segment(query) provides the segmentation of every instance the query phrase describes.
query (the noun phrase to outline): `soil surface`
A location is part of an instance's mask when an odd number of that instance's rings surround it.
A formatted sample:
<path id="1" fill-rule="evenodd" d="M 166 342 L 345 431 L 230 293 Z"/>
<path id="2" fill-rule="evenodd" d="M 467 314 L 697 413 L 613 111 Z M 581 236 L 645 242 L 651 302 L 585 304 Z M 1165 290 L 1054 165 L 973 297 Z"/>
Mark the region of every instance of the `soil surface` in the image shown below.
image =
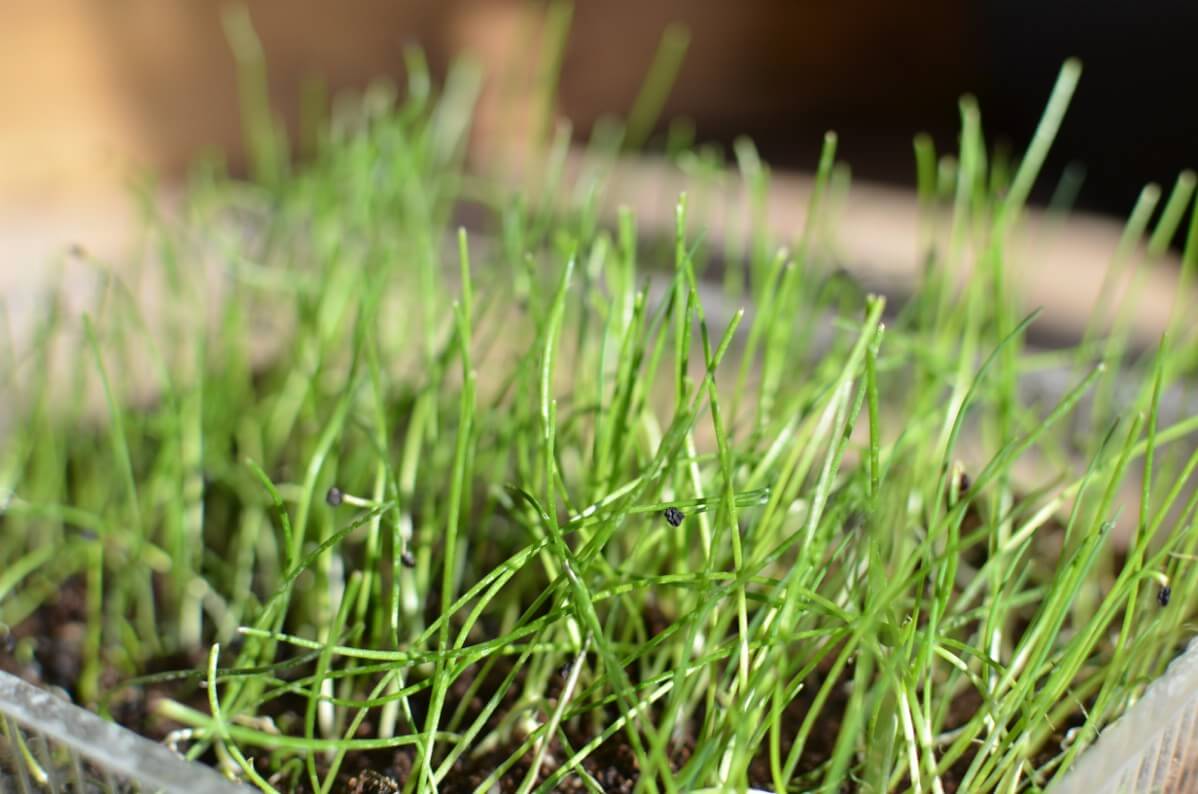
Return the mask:
<path id="1" fill-rule="evenodd" d="M 74 700 L 82 666 L 83 640 L 86 617 L 84 583 L 77 578 L 67 581 L 57 596 L 0 639 L 0 669 L 37 685 L 60 688 Z M 198 684 L 199 675 L 185 675 L 138 686 L 123 685 L 121 674 L 109 668 L 103 676 L 107 697 L 103 709 L 118 723 L 159 742 L 179 726 L 157 715 L 153 704 L 162 697 L 177 700 L 199 710 L 207 710 L 207 697 Z M 391 794 L 400 790 L 414 768 L 414 751 L 407 747 L 389 751 L 358 752 L 348 755 L 339 776 L 337 791 L 347 794 Z M 635 757 L 626 734 L 619 732 L 597 748 L 582 764 L 606 792 L 632 792 L 639 777 Z M 449 794 L 473 791 L 520 746 L 521 741 L 514 737 L 509 743 L 498 745 L 480 754 L 460 758 L 440 790 Z M 143 674 L 199 672 L 204 665 L 204 652 L 198 651 L 190 656 L 180 655 L 154 660 Z M 528 773 L 533 753 L 526 753 L 497 781 L 500 792 L 516 791 Z M 556 740 L 549 746 L 539 779 L 544 780 L 556 770 L 556 762 L 570 753 Z M 581 792 L 590 791 L 577 776 L 568 776 L 557 785 L 558 792 Z M 678 769 L 690 758 L 690 746 L 682 744 L 669 749 L 671 763 Z M 477 716 L 487 698 L 484 686 L 473 698 L 467 711 L 468 719 Z M 463 698 L 473 678 L 466 674 L 456 681 L 450 697 Z M 575 749 L 594 738 L 585 732 L 566 729 L 571 744 Z M 290 788 L 298 794 L 310 792 L 305 778 Z M 499 682 L 507 670 L 493 670 L 490 677 Z M 286 711 L 286 701 L 275 701 L 274 711 Z M 360 735 L 369 736 L 373 726 L 364 723 Z M 303 714 L 302 701 L 293 702 L 297 714 Z M 292 675 L 303 677 L 306 668 L 298 666 Z M 414 698 L 414 709 L 422 712 L 424 704 Z M 497 724 L 503 715 L 502 707 L 491 720 Z M 512 686 L 513 698 L 521 687 Z M 768 777 L 768 762 L 761 767 Z"/>
<path id="2" fill-rule="evenodd" d="M 84 580 L 68 579 L 57 595 L 26 620 L 0 636 L 0 669 L 39 685 L 59 688 L 75 699 L 82 666 L 86 620 Z M 193 653 L 155 659 L 138 672 L 140 676 L 178 672 L 147 683 L 129 686 L 130 675 L 110 667 L 101 674 L 101 690 L 106 693 L 98 710 L 124 726 L 159 742 L 178 726 L 156 714 L 155 701 L 166 697 L 207 712 L 207 697 L 199 682 L 207 654 L 200 648 Z M 403 747 L 390 750 L 352 753 L 343 762 L 335 789 L 340 794 L 392 794 L 400 791 L 414 769 L 414 748 Z M 640 774 L 628 735 L 620 730 L 584 759 L 583 768 L 605 792 L 633 792 Z M 802 786 L 804 778 L 830 759 L 849 697 L 846 685 L 834 687 L 808 740 L 793 783 Z M 439 790 L 448 794 L 472 792 L 517 750 L 525 738 L 509 732 L 510 738 L 476 754 L 460 756 Z M 465 710 L 468 722 L 480 714 L 489 695 L 510 670 L 496 662 L 472 695 L 468 694 L 482 668 L 473 668 L 458 678 L 450 692 L 449 703 L 472 697 Z M 595 721 L 581 718 L 563 726 L 568 747 L 555 737 L 548 748 L 537 781 L 545 781 L 574 750 L 594 739 Z M 825 670 L 818 670 L 784 711 L 780 748 L 785 758 L 821 686 Z M 265 703 L 262 713 L 284 724 L 302 718 L 306 702 L 296 695 Z M 535 753 L 529 750 L 509 767 L 497 783 L 500 792 L 515 792 L 526 778 Z M 968 689 L 951 707 L 947 728 L 966 723 L 982 704 L 976 693 Z M 750 784 L 759 789 L 774 790 L 766 749 L 749 766 Z M 665 748 L 672 768 L 681 769 L 691 757 L 693 744 L 684 738 Z M 967 754 L 941 779 L 945 791 L 954 794 L 971 759 Z M 272 781 L 280 790 L 310 793 L 306 773 Z M 522 688 L 518 678 L 507 700 L 488 721 L 487 729 L 500 725 Z M 555 791 L 582 792 L 591 790 L 576 773 L 559 780 Z M 565 677 L 551 678 L 543 707 L 552 711 Z M 426 695 L 410 699 L 416 721 L 423 720 Z M 311 665 L 295 665 L 284 676 L 300 678 L 311 673 Z M 359 738 L 373 737 L 375 726 L 367 719 L 359 729 Z M 647 620 L 652 634 L 665 628 L 666 620 Z M 840 677 L 846 682 L 853 680 L 852 662 Z M 1061 745 L 1054 739 L 1046 744 L 1046 753 Z M 269 776 L 265 758 L 259 759 L 261 773 Z M 598 723 L 616 719 L 614 708 L 607 714 Z M 703 724 L 702 710 L 693 717 L 696 724 Z M 1058 726 L 1060 736 L 1073 724 Z M 966 525 L 976 526 L 972 515 Z"/>
<path id="3" fill-rule="evenodd" d="M 80 673 L 85 620 L 83 581 L 70 579 L 55 599 L 9 633 L 0 645 L 0 668 L 39 685 L 58 687 L 74 697 Z M 195 674 L 134 686 L 121 685 L 123 677 L 111 668 L 103 674 L 107 713 L 119 723 L 159 742 L 178 726 L 156 714 L 153 703 L 161 698 L 172 698 L 204 711 L 208 702 Z M 346 757 L 336 790 L 344 794 L 391 794 L 401 791 L 414 766 L 414 750 L 405 747 L 392 750 L 353 753 Z M 605 792 L 633 792 L 640 775 L 627 733 L 617 732 L 587 757 L 582 765 Z M 473 791 L 520 746 L 521 740 L 515 737 L 474 756 L 461 756 L 439 790 L 451 794 Z M 821 766 L 831 755 L 848 695 L 843 687 L 837 687 L 823 709 L 824 718 L 811 734 L 798 772 L 800 776 Z M 817 675 L 784 712 L 782 750 L 785 757 L 822 681 Z M 203 651 L 188 656 L 180 655 L 156 660 L 146 668 L 145 674 L 200 671 L 204 664 Z M 533 755 L 530 751 L 515 762 L 498 781 L 499 792 L 515 792 L 528 774 Z M 571 752 L 555 738 L 548 749 L 538 781 L 544 781 Z M 750 767 L 750 783 L 756 787 L 772 789 L 769 760 L 763 753 Z M 682 740 L 666 749 L 672 766 L 678 770 L 691 758 L 692 744 Z M 578 726 L 564 728 L 570 745 L 576 749 L 594 738 L 581 719 Z M 557 784 L 557 792 L 589 792 L 580 776 L 568 775 Z M 467 707 L 468 718 L 478 715 L 488 695 L 484 684 Z M 468 673 L 456 681 L 450 697 L 463 698 L 473 679 Z M 275 780 L 296 792 L 309 792 L 305 777 L 291 784 Z M 966 719 L 977 704 L 962 703 L 961 716 Z M 492 669 L 488 678 L 500 681 L 507 670 Z M 289 706 L 284 700 L 270 704 L 281 715 Z M 364 723 L 360 736 L 370 736 L 374 726 Z M 955 779 L 945 780 L 945 791 L 956 791 Z M 413 708 L 420 713 L 424 704 L 414 698 Z M 502 706 L 492 720 L 496 725 L 503 716 Z M 302 714 L 303 702 L 295 701 L 295 713 Z M 296 667 L 294 676 L 304 676 L 305 667 Z M 549 691 L 547 703 L 552 704 L 556 691 Z M 554 682 L 550 690 L 561 687 L 561 682 Z M 521 687 L 512 686 L 513 698 Z"/>

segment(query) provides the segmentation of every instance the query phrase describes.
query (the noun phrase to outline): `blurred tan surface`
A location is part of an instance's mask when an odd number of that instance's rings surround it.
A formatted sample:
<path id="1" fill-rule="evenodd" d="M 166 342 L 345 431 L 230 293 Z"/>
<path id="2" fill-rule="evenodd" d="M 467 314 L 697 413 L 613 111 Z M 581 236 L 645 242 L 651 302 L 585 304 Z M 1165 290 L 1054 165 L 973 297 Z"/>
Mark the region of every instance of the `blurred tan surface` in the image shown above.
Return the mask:
<path id="1" fill-rule="evenodd" d="M 1068 340 L 1079 336 L 1098 300 L 1103 274 L 1116 254 L 1122 234 L 1121 225 L 1101 216 L 1079 212 L 1057 219 L 1041 210 L 1025 211 L 1007 250 L 1006 267 L 1025 312 L 1043 309 L 1036 326 L 1043 331 Z M 919 209 L 913 192 L 871 183 L 853 183 L 833 204 L 829 226 L 835 259 L 831 264 L 845 269 L 870 288 L 878 292 L 906 294 L 916 287 L 925 254 Z M 726 240 L 746 241 L 750 233 L 750 201 L 739 175 L 730 171 L 717 178 L 715 190 L 658 159 L 629 159 L 620 164 L 611 180 L 610 216 L 618 203 L 630 206 L 638 220 L 638 228 L 667 234 L 673 227 L 675 202 L 681 191 L 697 197 L 698 217 L 692 212 L 691 230 L 701 230 L 714 250 L 721 250 Z M 1115 280 L 1110 299 L 1115 307 L 1129 299 L 1132 342 L 1144 349 L 1156 346 L 1175 301 L 1181 311 L 1194 303 L 1195 293 L 1177 294 L 1179 260 L 1173 253 L 1152 259 L 1142 250 L 1132 250 L 1121 263 L 1122 277 Z M 792 249 L 806 222 L 814 180 L 799 173 L 773 174 L 763 219 L 769 238 Z M 982 252 L 966 247 L 963 254 L 965 268 Z"/>

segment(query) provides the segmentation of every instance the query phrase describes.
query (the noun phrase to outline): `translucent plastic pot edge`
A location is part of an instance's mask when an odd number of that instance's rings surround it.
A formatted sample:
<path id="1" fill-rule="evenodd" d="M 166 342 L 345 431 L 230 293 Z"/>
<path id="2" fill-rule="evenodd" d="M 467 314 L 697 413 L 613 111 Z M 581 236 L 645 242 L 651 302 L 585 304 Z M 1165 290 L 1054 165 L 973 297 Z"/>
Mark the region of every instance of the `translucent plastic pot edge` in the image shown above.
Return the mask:
<path id="1" fill-rule="evenodd" d="M 234 784 L 207 766 L 185 760 L 166 747 L 109 722 L 57 696 L 0 671 L 0 786 L 0 790 L 23 792 L 95 790 L 106 791 L 157 791 L 166 794 L 247 794 L 250 789 Z"/>
<path id="2" fill-rule="evenodd" d="M 1172 662 L 1162 676 L 1150 685 L 1141 699 L 1121 717 L 1102 732 L 1096 742 L 1082 754 L 1075 766 L 1059 783 L 1050 789 L 1051 794 L 1137 794 L 1142 793 L 1171 794 L 1198 791 L 1198 639 L 1190 642 L 1185 652 Z"/>

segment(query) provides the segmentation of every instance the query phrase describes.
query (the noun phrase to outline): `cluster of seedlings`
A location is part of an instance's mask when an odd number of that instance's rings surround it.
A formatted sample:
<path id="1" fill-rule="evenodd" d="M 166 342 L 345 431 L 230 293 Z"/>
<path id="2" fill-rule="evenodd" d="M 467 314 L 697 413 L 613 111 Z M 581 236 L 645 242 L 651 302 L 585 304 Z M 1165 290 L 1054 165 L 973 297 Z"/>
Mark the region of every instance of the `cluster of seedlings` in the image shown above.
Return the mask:
<path id="1" fill-rule="evenodd" d="M 55 653 L 72 661 L 54 681 L 77 700 L 150 733 L 168 725 L 184 752 L 266 792 L 463 791 L 1040 791 L 1057 779 L 1178 651 L 1198 592 L 1194 419 L 1162 420 L 1160 394 L 1193 374 L 1194 330 L 1179 319 L 1159 350 L 1134 352 L 1117 335 L 1063 351 L 1030 350 L 1010 277 L 1010 240 L 1078 73 L 1067 65 L 1032 147 L 1017 164 L 992 155 L 975 105 L 963 101 L 960 150 L 948 155 L 919 139 L 919 190 L 935 252 L 914 295 L 900 302 L 824 286 L 836 265 L 836 199 L 845 183 L 828 136 L 807 221 L 789 241 L 768 240 L 759 221 L 740 250 L 717 251 L 704 237 L 712 190 L 728 165 L 717 150 L 669 151 L 696 179 L 695 191 L 676 200 L 676 228 L 654 236 L 625 211 L 608 214 L 605 175 L 624 147 L 621 127 L 601 128 L 585 146 L 582 173 L 567 179 L 568 137 L 549 141 L 542 180 L 523 191 L 466 173 L 463 162 L 477 79 L 460 70 L 436 91 L 416 56 L 404 100 L 380 88 L 358 106 L 338 105 L 309 161 L 290 167 L 273 134 L 259 135 L 254 184 L 201 168 L 178 217 L 147 211 L 147 260 L 169 291 L 155 329 L 116 283 L 82 324 L 50 311 L 29 358 L 4 371 L 18 416 L 0 462 L 0 492 L 12 493 L 0 518 L 0 618 L 11 641 L 3 665 L 34 677 Z M 1023 399 L 1022 380 L 1049 365 L 1070 372 L 1070 387 L 1048 405 Z M 1193 175 L 1182 175 L 1151 235 L 1176 238 L 1194 191 Z M 159 398 L 136 404 L 113 376 L 151 360 Z M 770 175 L 745 142 L 733 154 L 749 196 L 765 196 Z M 211 273 L 236 287 L 205 312 L 186 311 Z M 1097 399 L 1076 419 L 1086 395 L 1112 393 L 1116 381 L 1134 386 L 1130 400 Z M 1190 211 L 1185 266 L 1198 265 L 1198 217 Z M 104 393 L 105 420 L 88 424 L 84 394 Z M 483 218 L 469 235 L 452 221 L 465 202 Z M 739 310 L 716 318 L 710 295 L 725 288 Z M 267 361 L 252 354 L 264 326 L 279 336 Z M 55 620 L 59 590 L 75 599 L 67 620 Z M 1120 508 L 1121 487 L 1135 483 L 1139 508 Z M 1018 465 L 1034 457 L 1044 475 L 1029 484 Z M 59 624 L 53 647 L 33 627 Z M 51 380 L 65 366 L 76 389 Z"/>

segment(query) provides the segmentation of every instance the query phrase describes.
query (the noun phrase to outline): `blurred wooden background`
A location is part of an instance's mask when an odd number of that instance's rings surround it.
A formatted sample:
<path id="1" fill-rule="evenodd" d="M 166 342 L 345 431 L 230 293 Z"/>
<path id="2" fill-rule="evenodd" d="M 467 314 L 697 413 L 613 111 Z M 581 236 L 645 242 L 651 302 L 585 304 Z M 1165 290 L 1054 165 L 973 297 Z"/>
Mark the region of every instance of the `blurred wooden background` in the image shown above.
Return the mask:
<path id="1" fill-rule="evenodd" d="M 772 200 L 783 225 L 802 216 L 802 172 L 814 167 L 822 132 L 832 127 L 840 133 L 840 156 L 865 183 L 853 192 L 863 203 L 846 215 L 849 265 L 912 274 L 915 270 L 912 135 L 927 129 L 943 152 L 956 148 L 957 98 L 970 89 L 979 95 L 986 134 L 1019 152 L 1026 143 L 1063 58 L 1083 55 L 1088 70 L 1043 179 L 1042 198 L 1074 156 L 1087 171 L 1081 204 L 1125 216 L 1143 182 L 1158 179 L 1166 190 L 1198 142 L 1198 107 L 1185 99 L 1198 80 L 1187 37 L 1198 27 L 1198 4 L 1164 0 L 1147 10 L 1107 1 L 1037 7 L 1028 0 L 987 0 L 966 4 L 934 0 L 914 6 L 857 0 L 836 3 L 769 0 L 737 4 L 714 0 L 580 0 L 574 6 L 558 91 L 559 109 L 582 135 L 602 114 L 628 112 L 667 24 L 681 21 L 690 32 L 690 47 L 663 116 L 692 118 L 699 139 L 725 144 L 742 132 L 754 137 L 767 160 L 801 173 L 782 181 Z M 224 150 L 236 169 L 242 161 L 235 66 L 222 24 L 219 0 L 3 0 L 0 55 L 0 275 L 1 291 L 49 255 L 78 240 L 99 251 L 114 245 L 129 217 L 123 192 L 128 174 L 144 169 L 177 178 L 201 152 Z M 493 79 L 482 106 L 480 139 L 495 138 L 500 109 L 513 116 L 494 94 L 494 76 L 508 68 L 533 72 L 545 5 L 514 0 L 349 0 L 337 4 L 307 0 L 251 0 L 247 5 L 267 57 L 272 106 L 295 132 L 306 82 L 317 76 L 331 92 L 365 87 L 376 76 L 403 77 L 405 44 L 421 44 L 438 74 L 458 52 L 473 52 Z M 1084 217 L 1057 234 L 1033 271 L 1032 302 L 1086 307 L 1087 283 L 1096 286 L 1119 232 L 1116 222 Z M 1143 317 L 1143 338 L 1152 339 L 1160 311 Z M 1168 297 L 1172 281 L 1164 277 L 1147 303 Z M 1062 309 L 1062 324 L 1075 322 L 1074 311 Z M 872 180 L 903 189 L 869 187 Z"/>
<path id="2" fill-rule="evenodd" d="M 713 0 L 669 0 L 650 4 L 614 0 L 576 4 L 560 84 L 561 109 L 584 131 L 602 113 L 626 113 L 643 80 L 665 27 L 678 20 L 691 32 L 690 48 L 666 113 L 693 117 L 703 137 L 721 139 L 750 132 L 768 149 L 790 151 L 789 160 L 809 162 L 825 125 L 839 120 L 862 132 L 846 135 L 848 159 L 882 161 L 892 136 L 901 139 L 903 169 L 910 171 L 910 135 L 930 122 L 955 124 L 955 97 L 970 86 L 976 70 L 961 70 L 969 55 L 964 17 L 949 0 L 932 0 L 915 15 L 898 6 L 859 0 L 836 3 L 757 2 L 739 6 Z M 5 0 L 5 22 L 0 28 L 0 104 L 8 121 L 0 128 L 0 190 L 43 190 L 108 181 L 123 164 L 145 165 L 176 173 L 205 148 L 241 150 L 234 64 L 221 22 L 222 1 L 202 0 Z M 425 48 L 440 74 L 455 53 L 466 50 L 483 58 L 491 75 L 517 60 L 535 56 L 528 44 L 537 34 L 541 6 L 512 0 L 351 0 L 337 4 L 306 0 L 256 0 L 248 8 L 268 59 L 273 104 L 292 128 L 298 123 L 303 81 L 318 76 L 333 90 L 362 87 L 380 75 L 403 76 L 403 46 L 415 42 Z"/>
<path id="3" fill-rule="evenodd" d="M 560 106 L 582 132 L 601 114 L 627 112 L 667 24 L 678 21 L 691 32 L 691 44 L 665 113 L 693 118 L 701 139 L 726 142 L 739 133 L 752 135 L 772 163 L 810 169 L 824 129 L 840 131 L 844 158 L 864 177 L 909 184 L 913 176 L 910 139 L 919 130 L 930 130 L 943 150 L 955 147 L 956 97 L 969 90 L 979 95 L 986 133 L 1019 149 L 1025 144 L 1062 60 L 1081 55 L 1087 69 L 1048 176 L 1070 157 L 1090 169 L 1081 201 L 1097 208 L 1125 214 L 1143 181 L 1166 181 L 1194 162 L 1198 109 L 1188 100 L 1198 80 L 1190 39 L 1198 26 L 1198 5 L 1186 0 L 1161 0 L 1143 8 L 1110 0 L 1042 5 L 1026 0 L 927 1 L 915 7 L 872 0 L 813 1 L 765 0 L 734 4 L 716 0 L 579 0 L 575 5 L 560 83 Z M 176 172 L 206 146 L 237 153 L 240 141 L 234 66 L 220 19 L 226 0 L 4 0 L 0 43 L 0 195 L 109 180 L 115 167 L 130 162 Z M 403 46 L 420 43 L 439 73 L 457 51 L 469 50 L 483 57 L 490 73 L 534 55 L 529 44 L 545 5 L 521 0 L 350 0 L 336 4 L 309 0 L 250 0 L 247 4 L 269 61 L 273 103 L 287 121 L 297 123 L 303 81 L 318 75 L 332 90 L 360 87 L 377 76 L 403 77 Z"/>

